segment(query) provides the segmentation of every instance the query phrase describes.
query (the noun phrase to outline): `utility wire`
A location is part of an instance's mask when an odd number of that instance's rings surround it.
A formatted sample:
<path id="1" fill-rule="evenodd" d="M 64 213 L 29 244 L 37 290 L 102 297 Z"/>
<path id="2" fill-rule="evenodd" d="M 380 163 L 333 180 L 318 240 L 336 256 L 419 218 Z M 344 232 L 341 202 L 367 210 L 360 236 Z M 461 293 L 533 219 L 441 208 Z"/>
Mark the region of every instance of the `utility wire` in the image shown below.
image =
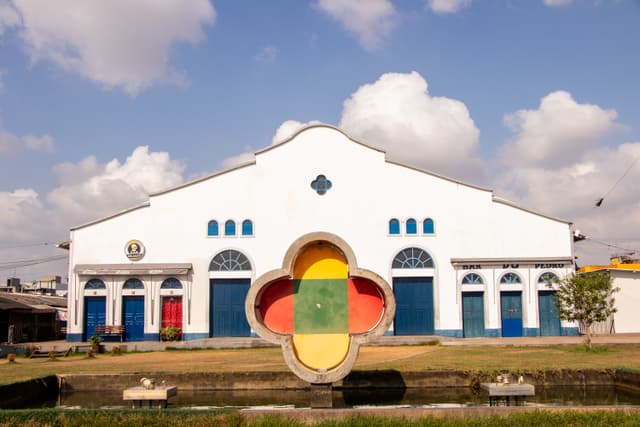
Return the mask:
<path id="1" fill-rule="evenodd" d="M 58 243 L 50 242 L 43 242 L 41 243 L 36 243 L 19 245 L 9 246 L 0 246 L 0 250 L 10 249 L 14 249 L 31 247 L 42 246 L 55 245 Z"/>
<path id="2" fill-rule="evenodd" d="M 596 207 L 600 207 L 603 203 L 605 198 L 622 180 L 628 174 L 631 169 L 636 163 L 640 158 L 640 156 L 639 156 L 635 158 L 635 159 L 626 170 L 623 174 L 607 192 L 599 199 L 597 201 L 595 205 Z"/>
<path id="3" fill-rule="evenodd" d="M 616 245 L 609 243 L 597 240 L 587 236 L 586 241 L 589 241 L 612 248 L 613 248 L 627 252 L 633 253 L 637 253 L 640 252 L 640 249 L 635 249 L 627 248 Z"/>
<path id="4" fill-rule="evenodd" d="M 67 259 L 69 255 L 58 255 L 54 256 L 42 258 L 38 258 L 22 260 L 17 260 L 4 262 L 0 262 L 0 271 L 10 270 L 13 269 L 30 266 L 51 262 Z"/>

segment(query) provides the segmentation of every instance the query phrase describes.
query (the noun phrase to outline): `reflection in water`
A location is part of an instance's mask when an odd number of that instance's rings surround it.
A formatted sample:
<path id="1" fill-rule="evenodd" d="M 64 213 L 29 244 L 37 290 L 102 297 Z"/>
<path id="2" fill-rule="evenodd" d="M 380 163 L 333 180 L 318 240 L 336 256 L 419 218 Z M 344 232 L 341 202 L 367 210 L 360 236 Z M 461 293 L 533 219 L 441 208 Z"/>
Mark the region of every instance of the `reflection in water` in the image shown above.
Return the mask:
<path id="1" fill-rule="evenodd" d="M 442 389 L 360 389 L 334 390 L 333 397 L 334 407 L 374 406 L 393 405 L 420 406 L 488 406 L 488 397 L 481 392 L 475 393 L 470 388 L 444 388 Z M 249 390 L 215 391 L 179 390 L 178 395 L 169 400 L 169 408 L 208 407 L 290 406 L 301 407 L 309 407 L 310 395 L 309 390 Z M 525 405 L 589 406 L 594 405 L 640 405 L 640 394 L 611 386 L 609 387 L 566 387 L 536 388 L 536 396 L 527 399 Z M 86 392 L 64 393 L 59 396 L 57 406 L 64 407 L 96 408 L 103 407 L 126 407 L 127 403 L 122 400 L 122 392 L 114 391 Z M 49 402 L 49 406 L 55 406 L 57 402 Z"/>

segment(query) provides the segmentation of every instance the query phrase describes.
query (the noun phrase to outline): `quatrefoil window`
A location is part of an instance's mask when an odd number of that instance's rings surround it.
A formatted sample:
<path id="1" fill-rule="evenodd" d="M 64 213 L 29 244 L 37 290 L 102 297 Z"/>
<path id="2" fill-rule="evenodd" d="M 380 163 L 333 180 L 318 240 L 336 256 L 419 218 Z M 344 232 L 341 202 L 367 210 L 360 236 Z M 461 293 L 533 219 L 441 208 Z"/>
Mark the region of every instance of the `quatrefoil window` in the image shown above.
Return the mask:
<path id="1" fill-rule="evenodd" d="M 321 174 L 317 176 L 315 180 L 311 182 L 311 188 L 315 190 L 319 195 L 324 195 L 332 186 L 332 182 L 326 178 L 326 176 Z"/>

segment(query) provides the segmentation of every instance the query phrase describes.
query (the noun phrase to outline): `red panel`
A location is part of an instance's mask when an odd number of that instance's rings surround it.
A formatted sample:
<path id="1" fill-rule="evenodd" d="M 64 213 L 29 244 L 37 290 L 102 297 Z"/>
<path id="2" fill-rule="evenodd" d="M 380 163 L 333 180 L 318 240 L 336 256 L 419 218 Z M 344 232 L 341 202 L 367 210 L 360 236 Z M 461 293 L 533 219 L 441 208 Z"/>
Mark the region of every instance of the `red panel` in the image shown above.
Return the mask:
<path id="1" fill-rule="evenodd" d="M 378 323 L 383 315 L 384 307 L 384 300 L 381 293 L 373 282 L 367 279 L 354 277 L 348 279 L 349 317 L 349 332 L 352 334 L 364 333 L 374 328 Z"/>
<path id="2" fill-rule="evenodd" d="M 174 297 L 162 297 L 162 328 L 166 327 L 170 325 L 175 327 L 182 328 L 182 296 L 178 296 Z"/>
<path id="3" fill-rule="evenodd" d="M 259 304 L 259 309 L 265 326 L 275 333 L 284 334 L 292 334 L 294 322 L 294 305 L 293 280 L 286 279 L 270 283 L 263 292 Z"/>

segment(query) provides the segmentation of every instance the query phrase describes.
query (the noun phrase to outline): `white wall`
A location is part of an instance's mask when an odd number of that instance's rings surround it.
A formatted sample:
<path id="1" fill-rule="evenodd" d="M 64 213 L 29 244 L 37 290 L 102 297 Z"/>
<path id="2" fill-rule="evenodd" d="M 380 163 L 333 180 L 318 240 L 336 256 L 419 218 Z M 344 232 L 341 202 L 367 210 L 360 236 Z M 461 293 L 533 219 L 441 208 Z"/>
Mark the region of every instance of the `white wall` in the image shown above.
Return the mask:
<path id="1" fill-rule="evenodd" d="M 461 329 L 458 275 L 451 264 L 451 258 L 478 258 L 571 256 L 571 240 L 569 224 L 533 214 L 492 200 L 492 192 L 445 179 L 407 167 L 384 161 L 384 153 L 354 142 L 333 128 L 321 126 L 307 129 L 288 142 L 257 153 L 256 164 L 243 167 L 170 191 L 150 197 L 150 205 L 72 231 L 71 271 L 78 264 L 105 263 L 129 263 L 123 251 L 127 240 L 141 240 L 147 248 L 144 263 L 193 263 L 193 294 L 189 332 L 208 332 L 209 313 L 209 261 L 223 249 L 237 249 L 249 257 L 253 266 L 252 279 L 281 265 L 284 254 L 293 241 L 305 234 L 316 231 L 330 232 L 344 239 L 354 250 L 359 266 L 376 272 L 391 283 L 391 262 L 396 253 L 406 247 L 417 246 L 430 253 L 435 262 L 436 329 Z M 212 219 L 217 219 L 222 235 L 226 219 L 235 219 L 239 235 L 243 219 L 253 220 L 255 237 L 207 237 L 207 222 Z M 417 219 L 419 233 L 414 236 L 388 236 L 388 220 L 395 217 L 403 223 L 409 217 Z M 332 181 L 332 188 L 321 197 L 309 185 L 321 173 Z M 427 217 L 434 219 L 436 233 L 428 236 L 421 236 L 421 221 Z M 536 324 L 537 301 L 526 308 L 527 326 Z M 81 296 L 81 278 L 76 277 L 70 285 L 70 300 Z M 492 305 L 487 327 L 497 327 L 496 306 Z M 70 326 L 70 330 L 79 332 L 79 326 Z M 499 290 L 491 289 L 493 299 Z M 528 270 L 521 272 L 525 277 L 531 274 Z"/>

